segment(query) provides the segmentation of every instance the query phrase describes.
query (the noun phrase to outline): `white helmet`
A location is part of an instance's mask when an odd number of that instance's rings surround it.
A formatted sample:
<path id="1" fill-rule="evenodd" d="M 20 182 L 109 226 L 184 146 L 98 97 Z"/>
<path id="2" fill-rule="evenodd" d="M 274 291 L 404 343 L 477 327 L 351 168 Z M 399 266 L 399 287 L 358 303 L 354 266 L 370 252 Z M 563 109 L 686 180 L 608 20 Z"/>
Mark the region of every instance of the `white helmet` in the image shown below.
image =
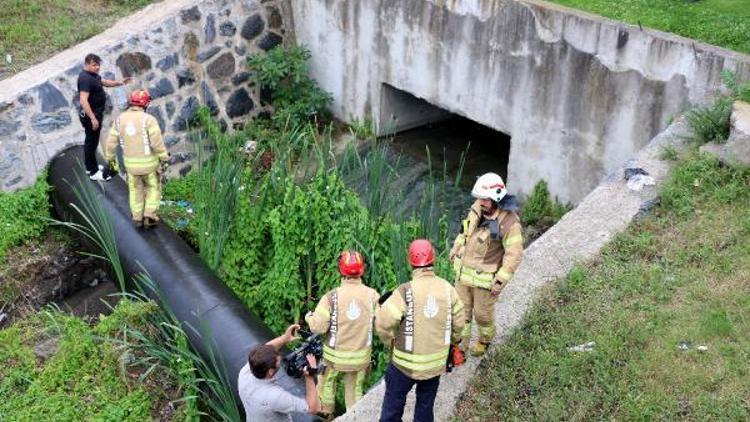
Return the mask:
<path id="1" fill-rule="evenodd" d="M 490 199 L 497 203 L 498 203 L 507 195 L 507 190 L 503 179 L 495 173 L 486 173 L 478 178 L 471 192 L 472 196 L 478 199 Z"/>

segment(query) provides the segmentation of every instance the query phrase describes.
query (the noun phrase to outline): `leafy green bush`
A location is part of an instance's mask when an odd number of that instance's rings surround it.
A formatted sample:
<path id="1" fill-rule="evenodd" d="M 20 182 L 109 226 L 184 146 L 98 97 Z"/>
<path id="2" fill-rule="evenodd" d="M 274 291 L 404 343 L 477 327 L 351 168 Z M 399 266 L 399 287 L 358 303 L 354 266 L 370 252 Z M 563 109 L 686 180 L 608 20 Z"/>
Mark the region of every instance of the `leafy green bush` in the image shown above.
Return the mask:
<path id="1" fill-rule="evenodd" d="M 550 195 L 547 182 L 541 179 L 536 185 L 524 204 L 521 213 L 521 220 L 524 225 L 536 225 L 545 217 L 549 218 L 554 222 L 558 221 L 566 213 L 570 210 L 570 206 L 562 204 L 556 201 L 553 201 Z"/>
<path id="2" fill-rule="evenodd" d="M 270 91 L 272 95 L 272 102 L 275 109 L 272 119 L 277 127 L 285 127 L 292 128 L 319 116 L 323 116 L 326 108 L 332 100 L 331 95 L 321 89 L 314 80 L 309 77 L 308 61 L 310 57 L 310 51 L 302 46 L 294 46 L 288 49 L 278 46 L 268 52 L 251 55 L 248 59 L 248 64 L 250 68 L 257 72 L 262 88 Z"/>
<path id="3" fill-rule="evenodd" d="M 712 142 L 723 142 L 727 140 L 730 130 L 730 119 L 733 100 L 731 98 L 721 96 L 714 100 L 712 105 L 704 107 L 697 107 L 687 112 L 687 120 L 693 132 L 693 140 L 701 144 Z"/>
<path id="4" fill-rule="evenodd" d="M 153 387 L 147 387 L 148 383 L 129 383 L 126 374 L 122 373 L 121 357 L 125 351 L 112 337 L 121 336 L 125 327 L 143 327 L 148 316 L 155 308 L 153 304 L 122 301 L 110 316 L 104 317 L 98 326 L 92 327 L 80 319 L 55 312 L 40 313 L 36 317 L 0 331 L 0 360 L 4 363 L 0 369 L 0 393 L 4 398 L 0 403 L 0 412 L 6 420 L 47 420 L 53 415 L 55 420 L 120 420 L 135 421 L 150 420 L 156 404 L 164 393 Z M 34 344 L 44 342 L 46 338 L 48 342 L 58 342 L 58 350 L 40 366 L 37 362 L 33 349 Z"/>
<path id="5" fill-rule="evenodd" d="M 716 97 L 710 106 L 698 106 L 688 111 L 687 116 L 687 121 L 693 132 L 691 139 L 698 144 L 703 144 L 711 142 L 716 142 L 720 143 L 726 141 L 729 136 L 730 130 L 730 121 L 732 106 L 735 100 L 742 100 L 746 101 L 750 100 L 750 83 L 740 85 L 736 79 L 736 73 L 724 70 L 722 74 L 727 93 Z"/>
<path id="6" fill-rule="evenodd" d="M 195 194 L 198 172 L 191 172 L 183 177 L 171 179 L 164 185 L 163 194 L 164 199 L 175 201 L 182 200 L 193 203 L 195 200 Z"/>
<path id="7" fill-rule="evenodd" d="M 0 237 L 0 263 L 4 260 L 6 251 L 11 247 L 41 234 L 48 225 L 49 211 L 48 193 L 50 188 L 46 180 L 46 172 L 41 174 L 35 184 L 31 187 L 11 193 L 0 192 L 0 229 L 3 233 Z"/>

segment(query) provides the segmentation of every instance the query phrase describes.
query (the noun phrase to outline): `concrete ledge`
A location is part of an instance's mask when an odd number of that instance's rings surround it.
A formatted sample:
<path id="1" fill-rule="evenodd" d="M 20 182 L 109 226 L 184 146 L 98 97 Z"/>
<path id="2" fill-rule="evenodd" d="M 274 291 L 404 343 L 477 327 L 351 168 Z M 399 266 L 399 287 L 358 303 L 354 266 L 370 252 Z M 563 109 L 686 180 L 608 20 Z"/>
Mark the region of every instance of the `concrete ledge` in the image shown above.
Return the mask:
<path id="1" fill-rule="evenodd" d="M 625 229 L 647 203 L 657 197 L 657 188 L 665 179 L 671 167 L 670 163 L 660 160 L 659 156 L 663 146 L 683 144 L 688 131 L 684 120 L 671 125 L 654 139 L 632 159 L 619 169 L 611 174 L 577 206 L 526 250 L 523 263 L 497 303 L 495 316 L 498 332 L 498 339 L 494 347 L 502 344 L 514 328 L 518 327 L 533 301 L 535 295 L 540 288 L 557 279 L 565 276 L 577 264 L 594 258 L 612 237 Z M 436 421 L 447 421 L 452 419 L 456 404 L 478 367 L 480 360 L 472 357 L 468 363 L 442 378 L 435 406 Z M 369 391 L 361 401 L 337 421 L 352 421 L 377 420 L 384 396 L 384 383 L 381 382 Z M 627 188 L 623 175 L 625 168 L 643 168 L 656 180 L 656 186 L 646 186 L 639 192 Z M 407 401 L 405 420 L 412 420 L 415 395 L 412 391 Z"/>

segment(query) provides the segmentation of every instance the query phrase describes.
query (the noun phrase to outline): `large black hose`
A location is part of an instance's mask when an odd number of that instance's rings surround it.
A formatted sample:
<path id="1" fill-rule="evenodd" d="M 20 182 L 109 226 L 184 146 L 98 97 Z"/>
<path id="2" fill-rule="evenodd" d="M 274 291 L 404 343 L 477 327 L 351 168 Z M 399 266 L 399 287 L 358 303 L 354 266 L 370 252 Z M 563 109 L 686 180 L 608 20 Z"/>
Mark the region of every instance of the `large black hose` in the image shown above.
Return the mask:
<path id="1" fill-rule="evenodd" d="M 242 412 L 237 389 L 237 375 L 246 362 L 248 351 L 255 346 L 266 342 L 272 338 L 273 334 L 258 317 L 247 309 L 244 305 L 224 283 L 216 277 L 199 256 L 176 233 L 163 224 L 152 230 L 135 229 L 130 216 L 127 186 L 121 178 L 114 178 L 110 181 L 100 183 L 89 181 L 80 163 L 83 156 L 83 147 L 77 146 L 66 149 L 52 160 L 49 169 L 49 182 L 53 186 L 52 201 L 60 219 L 83 224 L 80 215 L 72 209 L 71 203 L 82 209 L 75 190 L 79 182 L 94 184 L 99 203 L 111 221 L 114 229 L 117 248 L 126 277 L 130 279 L 146 271 L 159 291 L 160 295 L 151 294 L 154 299 L 164 301 L 161 306 L 168 306 L 182 323 L 192 347 L 206 359 L 216 359 L 225 366 L 226 374 Z M 281 370 L 278 385 L 303 398 L 305 393 L 304 384 L 299 380 L 290 378 Z"/>

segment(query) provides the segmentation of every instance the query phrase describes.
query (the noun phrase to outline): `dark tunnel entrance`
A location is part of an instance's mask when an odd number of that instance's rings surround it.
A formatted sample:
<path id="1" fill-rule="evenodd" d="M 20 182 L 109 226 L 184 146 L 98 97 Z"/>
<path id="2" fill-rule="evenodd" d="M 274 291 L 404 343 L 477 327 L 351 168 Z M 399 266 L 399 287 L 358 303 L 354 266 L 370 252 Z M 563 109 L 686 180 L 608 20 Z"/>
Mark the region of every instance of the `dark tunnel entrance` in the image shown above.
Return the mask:
<path id="1" fill-rule="evenodd" d="M 510 136 L 464 117 L 444 110 L 410 94 L 387 85 L 383 85 L 383 94 L 381 106 L 381 122 L 387 122 L 382 132 L 392 137 L 391 142 L 394 148 L 420 162 L 431 164 L 433 172 L 442 173 L 445 169 L 450 177 L 454 178 L 462 168 L 462 172 L 460 184 L 463 189 L 470 190 L 477 177 L 486 172 L 496 172 L 506 180 L 510 147 Z M 461 168 L 461 163 L 464 152 L 466 155 Z M 426 154 L 429 147 L 429 160 Z"/>

